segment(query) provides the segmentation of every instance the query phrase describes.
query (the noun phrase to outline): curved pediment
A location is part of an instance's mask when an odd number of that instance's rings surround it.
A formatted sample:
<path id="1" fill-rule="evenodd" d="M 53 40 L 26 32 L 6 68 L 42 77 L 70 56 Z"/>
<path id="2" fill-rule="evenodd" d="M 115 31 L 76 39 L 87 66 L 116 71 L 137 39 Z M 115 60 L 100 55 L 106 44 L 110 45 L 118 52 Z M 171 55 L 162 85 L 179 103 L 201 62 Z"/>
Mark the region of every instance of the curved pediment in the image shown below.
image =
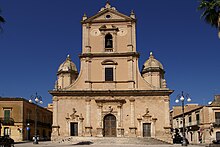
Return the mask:
<path id="1" fill-rule="evenodd" d="M 105 60 L 100 63 L 103 65 L 117 65 L 119 64 L 115 61 L 108 59 Z"/>

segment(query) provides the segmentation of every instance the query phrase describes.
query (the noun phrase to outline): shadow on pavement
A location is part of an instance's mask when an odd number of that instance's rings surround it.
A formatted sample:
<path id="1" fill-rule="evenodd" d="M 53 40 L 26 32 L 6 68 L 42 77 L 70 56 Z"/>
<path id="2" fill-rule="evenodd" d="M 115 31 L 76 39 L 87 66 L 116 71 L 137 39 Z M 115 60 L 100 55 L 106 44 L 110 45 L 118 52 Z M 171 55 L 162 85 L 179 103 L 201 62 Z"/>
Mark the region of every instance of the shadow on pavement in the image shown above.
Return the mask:
<path id="1" fill-rule="evenodd" d="M 33 142 L 31 141 L 24 141 L 20 142 L 14 142 L 14 144 L 23 144 Z"/>
<path id="2" fill-rule="evenodd" d="M 72 145 L 90 145 L 94 143 L 90 141 L 81 141 L 83 142 L 79 142 L 75 144 Z"/>

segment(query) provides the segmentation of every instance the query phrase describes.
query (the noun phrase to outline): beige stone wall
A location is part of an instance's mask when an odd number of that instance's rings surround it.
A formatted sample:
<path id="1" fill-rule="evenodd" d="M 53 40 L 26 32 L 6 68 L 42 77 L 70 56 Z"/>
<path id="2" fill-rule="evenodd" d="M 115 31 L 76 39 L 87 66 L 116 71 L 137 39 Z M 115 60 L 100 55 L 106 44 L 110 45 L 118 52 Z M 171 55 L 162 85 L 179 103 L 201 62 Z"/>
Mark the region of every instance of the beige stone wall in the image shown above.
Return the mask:
<path id="1" fill-rule="evenodd" d="M 4 130 L 5 128 L 9 128 L 9 133 L 10 137 L 14 139 L 15 141 L 22 140 L 22 135 L 20 131 L 17 129 L 23 128 L 23 125 L 19 122 L 22 122 L 23 111 L 22 106 L 22 101 L 0 101 L 0 117 L 3 118 L 4 118 L 4 110 L 6 109 L 11 111 L 10 116 L 10 117 L 14 119 L 14 123 L 15 122 L 13 126 L 6 125 L 2 125 L 1 132 L 1 136 L 5 135 L 4 134 Z"/>
<path id="2" fill-rule="evenodd" d="M 25 101 L 23 107 L 23 112 L 24 110 L 23 117 L 23 124 L 24 122 L 23 131 L 23 139 L 26 140 L 27 138 L 27 123 L 31 124 L 30 125 L 30 133 L 31 139 L 34 135 L 35 128 L 34 124 L 35 118 L 35 105 L 34 105 L 30 103 Z M 47 124 L 51 124 L 52 126 L 52 112 L 47 110 L 48 109 L 43 108 L 38 106 L 37 109 L 38 116 L 37 120 L 42 123 Z M 50 126 L 45 126 L 41 124 L 38 124 L 38 128 L 40 136 L 42 137 L 43 135 L 43 129 L 45 132 L 45 134 L 47 138 L 50 138 L 52 130 L 51 130 Z"/>
<path id="3" fill-rule="evenodd" d="M 121 106 L 121 113 L 120 111 L 118 103 L 112 102 L 103 102 L 102 105 L 101 116 L 99 110 L 98 103 L 95 101 L 103 99 L 103 97 L 71 97 L 68 96 L 64 97 L 60 97 L 58 103 L 58 124 L 60 132 L 60 136 L 70 136 L 70 122 L 78 122 L 78 126 L 79 128 L 78 132 L 79 136 L 86 136 L 86 132 L 85 127 L 92 127 L 91 132 L 91 136 L 98 136 L 97 128 L 103 128 L 103 122 L 104 116 L 108 114 L 112 114 L 116 117 L 117 121 L 117 128 L 123 128 L 124 132 L 123 136 L 126 137 L 132 136 L 129 127 L 133 127 L 137 128 L 135 136 L 143 137 L 143 129 L 142 127 L 143 123 L 152 123 L 152 127 L 151 131 L 152 137 L 167 141 L 169 139 L 169 135 L 163 127 L 169 127 L 169 116 L 164 115 L 164 111 L 169 107 L 164 103 L 165 97 L 156 96 L 154 97 L 150 96 L 146 97 L 143 96 L 139 97 L 135 97 L 134 106 L 133 112 L 131 109 L 131 100 L 130 102 L 131 97 L 113 97 L 114 100 L 125 99 L 125 103 Z M 87 110 L 87 104 L 86 100 L 91 99 L 90 104 L 90 113 L 88 117 Z M 144 119 L 143 117 L 146 113 L 150 115 L 149 119 Z M 105 100 L 109 99 L 113 99 L 110 97 L 104 97 Z M 73 113 L 77 117 L 73 118 L 71 116 Z M 83 118 L 83 122 L 79 121 L 81 116 Z M 110 107 L 112 108 L 112 112 L 108 112 Z M 146 112 L 147 109 L 150 112 Z M 77 111 L 74 113 L 73 110 Z M 138 120 L 140 118 L 143 120 Z M 155 122 L 152 120 L 155 119 Z M 132 113 L 134 114 L 132 117 Z M 134 124 L 131 123 L 134 122 Z"/>
<path id="4" fill-rule="evenodd" d="M 35 105 L 32 104 L 27 101 L 22 99 L 23 98 L 3 98 L 4 100 L 0 99 L 0 117 L 4 119 L 4 109 L 10 109 L 11 113 L 10 117 L 14 120 L 14 125 L 2 125 L 1 132 L 1 136 L 5 135 L 4 134 L 4 130 L 5 128 L 9 128 L 9 133 L 10 137 L 14 139 L 16 143 L 17 142 L 22 141 L 27 139 L 27 123 L 29 122 L 31 140 L 34 135 L 34 130 L 35 110 Z M 39 116 L 38 121 L 39 121 L 46 124 L 52 124 L 52 112 L 40 107 L 38 107 Z M 39 125 L 38 128 L 41 138 L 43 134 L 43 130 L 45 130 L 46 136 L 49 138 L 51 135 L 51 127 L 49 126 Z M 32 121 L 27 121 L 30 120 Z"/>

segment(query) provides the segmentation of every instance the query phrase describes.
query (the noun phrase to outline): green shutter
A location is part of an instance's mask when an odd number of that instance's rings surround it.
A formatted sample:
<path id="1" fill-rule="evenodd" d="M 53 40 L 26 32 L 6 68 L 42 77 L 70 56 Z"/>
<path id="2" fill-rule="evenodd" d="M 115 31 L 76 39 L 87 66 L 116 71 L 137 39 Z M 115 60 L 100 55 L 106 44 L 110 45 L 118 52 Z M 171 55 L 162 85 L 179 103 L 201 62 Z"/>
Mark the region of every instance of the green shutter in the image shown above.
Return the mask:
<path id="1" fill-rule="evenodd" d="M 4 119 L 5 119 L 9 120 L 10 118 L 10 110 L 4 110 Z"/>

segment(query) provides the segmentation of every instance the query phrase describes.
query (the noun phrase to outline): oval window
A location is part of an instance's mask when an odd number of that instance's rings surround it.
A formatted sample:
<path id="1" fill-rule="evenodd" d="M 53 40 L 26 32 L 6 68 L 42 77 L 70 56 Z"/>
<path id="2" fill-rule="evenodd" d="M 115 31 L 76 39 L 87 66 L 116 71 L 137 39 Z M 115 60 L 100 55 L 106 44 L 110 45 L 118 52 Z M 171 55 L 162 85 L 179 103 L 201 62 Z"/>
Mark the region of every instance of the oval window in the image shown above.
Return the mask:
<path id="1" fill-rule="evenodd" d="M 111 15 L 106 15 L 106 19 L 112 18 L 111 17 Z"/>

